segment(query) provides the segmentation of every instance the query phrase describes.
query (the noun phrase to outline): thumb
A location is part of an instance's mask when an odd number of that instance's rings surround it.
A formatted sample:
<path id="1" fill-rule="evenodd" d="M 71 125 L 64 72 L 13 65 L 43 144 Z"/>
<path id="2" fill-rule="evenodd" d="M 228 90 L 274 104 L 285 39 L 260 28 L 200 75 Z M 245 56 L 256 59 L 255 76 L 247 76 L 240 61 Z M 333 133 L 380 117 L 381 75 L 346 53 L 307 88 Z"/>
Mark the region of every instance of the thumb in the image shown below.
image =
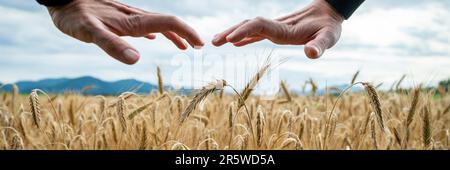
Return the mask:
<path id="1" fill-rule="evenodd" d="M 137 50 L 136 50 L 126 42 L 120 38 L 120 37 L 113 33 L 105 30 L 106 31 L 100 31 L 93 36 L 93 43 L 97 45 L 107 53 L 107 54 L 123 63 L 131 65 L 136 63 L 139 59 L 140 55 Z"/>
<path id="2" fill-rule="evenodd" d="M 308 58 L 312 59 L 316 59 L 322 56 L 326 50 L 330 48 L 335 45 L 339 37 L 339 35 L 331 31 L 322 31 L 312 40 L 305 44 L 305 46 L 304 51 Z"/>

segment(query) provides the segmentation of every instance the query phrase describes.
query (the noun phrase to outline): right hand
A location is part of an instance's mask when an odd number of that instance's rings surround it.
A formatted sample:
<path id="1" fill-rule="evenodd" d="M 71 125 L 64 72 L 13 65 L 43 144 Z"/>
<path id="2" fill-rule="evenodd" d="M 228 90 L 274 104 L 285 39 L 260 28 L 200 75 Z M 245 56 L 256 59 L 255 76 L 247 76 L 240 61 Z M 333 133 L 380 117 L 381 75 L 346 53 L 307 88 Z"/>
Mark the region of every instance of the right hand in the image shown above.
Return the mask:
<path id="1" fill-rule="evenodd" d="M 312 4 L 299 11 L 284 17 L 274 20 L 260 17 L 250 20 L 246 20 L 216 35 L 212 43 L 217 46 L 221 46 L 227 43 L 231 43 L 236 46 L 239 47 L 267 39 L 276 44 L 287 45 L 305 45 L 304 49 L 306 56 L 312 59 L 316 59 L 323 55 L 325 51 L 335 45 L 339 39 L 342 29 L 342 23 L 344 18 L 336 11 L 324 0 L 315 0 Z"/>
<path id="2" fill-rule="evenodd" d="M 47 7 L 56 27 L 64 33 L 81 41 L 88 43 L 93 43 L 97 45 L 112 57 L 126 64 L 134 64 L 139 60 L 140 56 L 138 51 L 120 38 L 120 36 L 145 37 L 149 39 L 156 39 L 155 33 L 161 33 L 175 44 L 181 50 L 187 49 L 187 46 L 183 39 L 185 39 L 193 48 L 201 48 L 204 44 L 194 29 L 179 19 L 173 16 L 145 11 L 111 0 L 75 0 L 69 4 L 61 7 Z"/>

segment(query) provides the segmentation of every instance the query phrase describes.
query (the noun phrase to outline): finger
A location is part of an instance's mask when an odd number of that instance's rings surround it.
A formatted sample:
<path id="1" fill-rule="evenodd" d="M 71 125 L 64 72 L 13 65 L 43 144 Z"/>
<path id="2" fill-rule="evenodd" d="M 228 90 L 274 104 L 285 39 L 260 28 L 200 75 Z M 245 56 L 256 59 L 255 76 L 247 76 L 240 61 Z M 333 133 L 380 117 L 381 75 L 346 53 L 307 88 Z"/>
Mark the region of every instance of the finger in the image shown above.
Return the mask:
<path id="1" fill-rule="evenodd" d="M 308 57 L 312 59 L 316 59 L 322 56 L 326 49 L 328 49 L 335 45 L 336 43 L 339 38 L 339 33 L 329 30 L 325 30 L 327 31 L 322 31 L 312 40 L 305 44 L 305 48 L 304 49 L 305 53 Z"/>
<path id="2" fill-rule="evenodd" d="M 148 33 L 163 32 L 171 31 L 177 34 L 183 38 L 186 39 L 189 44 L 193 47 L 202 47 L 204 44 L 199 36 L 195 30 L 191 27 L 179 19 L 175 17 L 166 15 L 154 14 L 146 14 L 142 15 L 138 15 L 132 16 L 126 22 L 127 28 L 131 35 L 136 36 L 140 36 L 148 34 Z"/>
<path id="3" fill-rule="evenodd" d="M 146 34 L 150 32 L 158 32 L 173 31 L 179 34 L 189 42 L 192 47 L 200 47 L 204 45 L 196 32 L 191 27 L 175 17 L 159 14 L 160 13 L 148 12 L 119 2 L 114 1 L 110 2 L 115 5 L 118 9 L 126 13 L 131 14 L 136 14 L 131 17 L 125 22 L 128 26 L 128 31 L 130 35 L 135 36 L 139 36 L 139 34 Z M 178 35 L 169 35 L 168 38 L 173 41 L 180 48 L 185 49 L 186 44 L 180 39 Z M 153 39 L 157 37 L 145 35 L 146 38 Z M 138 28 L 142 31 L 137 31 L 136 28 Z"/>
<path id="4" fill-rule="evenodd" d="M 182 50 L 186 50 L 187 49 L 187 45 L 183 40 L 181 37 L 176 34 L 172 32 L 164 32 L 166 33 L 162 33 L 165 37 L 172 41 L 178 48 Z"/>
<path id="5" fill-rule="evenodd" d="M 216 46 L 221 46 L 226 43 L 227 43 L 226 37 L 231 33 L 237 28 L 249 21 L 250 20 L 244 20 L 246 21 L 242 21 L 242 22 L 231 27 L 221 33 L 217 34 L 212 41 L 212 44 Z"/>
<path id="6" fill-rule="evenodd" d="M 175 33 L 179 36 L 183 38 L 194 48 L 200 48 L 204 46 L 204 44 L 197 32 L 191 27 L 182 21 L 176 18 L 170 17 L 169 20 L 170 20 L 169 23 L 170 31 L 174 32 Z"/>
<path id="7" fill-rule="evenodd" d="M 240 41 L 233 44 L 233 45 L 237 47 L 241 47 L 249 44 L 261 41 L 265 39 L 264 37 L 249 37 L 251 38 L 246 38 Z"/>
<path id="8" fill-rule="evenodd" d="M 156 39 L 156 35 L 154 34 L 149 34 L 144 37 L 146 38 L 148 38 L 146 39 L 152 40 Z"/>
<path id="9" fill-rule="evenodd" d="M 93 35 L 93 43 L 97 45 L 102 49 L 108 54 L 114 58 L 126 64 L 134 64 L 139 60 L 140 56 L 138 52 L 126 42 L 124 41 L 118 36 L 111 32 L 105 30 L 101 30 L 96 32 Z"/>
<path id="10" fill-rule="evenodd" d="M 281 35 L 284 33 L 287 33 L 287 27 L 284 25 L 278 22 L 258 17 L 259 18 L 257 18 L 246 23 L 241 26 L 234 31 L 226 37 L 226 38 L 228 42 L 235 43 L 240 41 L 247 37 L 254 35 L 259 35 L 269 39 L 275 42 L 276 42 L 280 39 L 282 39 L 286 37 Z"/>

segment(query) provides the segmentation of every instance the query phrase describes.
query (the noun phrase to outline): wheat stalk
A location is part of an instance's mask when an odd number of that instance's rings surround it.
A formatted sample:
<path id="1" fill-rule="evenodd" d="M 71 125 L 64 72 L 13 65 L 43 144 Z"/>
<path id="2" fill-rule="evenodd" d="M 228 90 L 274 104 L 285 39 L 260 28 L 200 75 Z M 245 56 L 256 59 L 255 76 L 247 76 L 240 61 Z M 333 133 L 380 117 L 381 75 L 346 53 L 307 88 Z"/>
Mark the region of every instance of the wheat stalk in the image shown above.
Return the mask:
<path id="1" fill-rule="evenodd" d="M 145 104 L 139 107 L 133 111 L 128 115 L 128 119 L 131 120 L 136 116 L 147 109 L 147 108 L 153 104 L 153 102 L 152 102 Z"/>
<path id="2" fill-rule="evenodd" d="M 431 124 L 429 114 L 429 109 L 428 107 L 424 107 L 423 110 L 423 118 L 422 116 L 423 121 L 422 126 L 423 124 L 422 130 L 423 136 L 422 134 L 423 140 L 423 144 L 425 148 L 428 148 L 430 146 L 431 140 Z"/>
<path id="3" fill-rule="evenodd" d="M 206 126 L 208 125 L 209 121 L 208 117 L 201 115 L 197 114 L 193 114 L 195 115 L 192 115 L 192 118 L 196 119 L 201 122 Z"/>
<path id="4" fill-rule="evenodd" d="M 402 146 L 402 139 L 399 132 L 398 132 L 397 128 L 394 128 L 394 136 L 396 141 L 399 146 Z"/>
<path id="5" fill-rule="evenodd" d="M 233 105 L 230 105 L 228 109 L 228 114 L 229 112 L 228 117 L 228 127 L 231 129 L 233 127 L 234 123 L 233 118 L 235 114 L 234 115 L 233 109 Z"/>
<path id="6" fill-rule="evenodd" d="M 292 101 L 292 97 L 287 86 L 284 81 L 281 81 L 280 84 L 282 90 L 285 95 L 285 96 L 287 100 L 287 102 L 291 102 Z"/>
<path id="7" fill-rule="evenodd" d="M 118 138 L 117 133 L 116 126 L 114 122 L 115 121 L 111 121 L 111 125 L 112 131 L 111 130 L 113 137 L 113 139 L 116 145 L 118 142 Z"/>
<path id="8" fill-rule="evenodd" d="M 396 82 L 395 89 L 398 91 L 400 87 L 400 86 L 406 77 L 406 75 L 402 75 L 402 76 L 397 83 Z"/>
<path id="9" fill-rule="evenodd" d="M 222 99 L 223 99 L 224 93 L 225 93 L 223 88 L 221 91 L 220 89 L 219 98 Z"/>
<path id="10" fill-rule="evenodd" d="M 369 98 L 369 101 L 376 116 L 377 116 L 377 120 L 379 125 L 381 128 L 381 129 L 385 129 L 382 112 L 380 100 L 378 95 L 375 89 L 371 84 L 367 83 L 362 83 L 365 89 L 365 91 Z"/>
<path id="11" fill-rule="evenodd" d="M 288 138 L 286 139 L 282 142 L 280 149 L 281 147 L 281 149 L 285 149 L 287 148 L 291 145 L 293 144 L 297 150 L 298 147 L 299 149 L 299 145 L 297 140 L 293 138 Z"/>
<path id="12" fill-rule="evenodd" d="M 448 146 L 449 148 L 450 144 L 450 133 L 448 129 L 445 131 L 446 137 L 446 146 Z"/>
<path id="13" fill-rule="evenodd" d="M 326 147 L 328 146 L 328 142 L 331 141 L 335 131 L 337 122 L 337 118 L 336 114 L 332 114 L 332 117 L 330 122 L 327 122 L 326 127 L 326 133 L 324 137 L 326 138 L 324 139 Z"/>
<path id="14" fill-rule="evenodd" d="M 184 144 L 177 141 L 173 146 L 172 144 L 171 150 L 190 150 L 190 148 Z"/>
<path id="15" fill-rule="evenodd" d="M 10 105 L 11 109 L 10 107 L 12 113 L 15 113 L 16 104 L 16 100 L 19 95 L 19 89 L 17 85 L 15 84 L 12 85 L 12 90 L 11 105 L 10 103 L 11 107 Z"/>
<path id="16" fill-rule="evenodd" d="M 75 113 L 76 115 L 75 110 L 74 101 L 72 98 L 70 101 L 68 113 L 69 113 L 70 123 L 73 125 L 71 126 L 76 126 L 76 118 Z"/>
<path id="17" fill-rule="evenodd" d="M 101 101 L 100 99 L 99 107 L 100 111 L 99 110 L 100 115 L 100 119 L 99 122 L 103 122 L 105 114 L 106 102 L 107 102 L 105 97 L 103 96 L 97 96 L 100 97 Z"/>
<path id="18" fill-rule="evenodd" d="M 164 90 L 163 79 L 162 80 L 161 70 L 159 66 L 157 66 L 157 70 L 158 86 L 158 90 L 159 94 L 163 94 Z"/>
<path id="19" fill-rule="evenodd" d="M 122 99 L 126 100 L 134 96 L 138 96 L 138 95 L 132 92 L 126 92 L 122 93 L 119 97 L 120 98 L 124 98 Z M 117 106 L 115 105 L 119 102 L 117 101 L 108 106 L 108 108 L 113 108 L 111 107 Z"/>
<path id="20" fill-rule="evenodd" d="M 143 124 L 142 131 L 141 140 L 139 146 L 139 150 L 145 150 L 147 146 L 148 142 L 147 141 L 147 129 L 146 124 Z"/>
<path id="21" fill-rule="evenodd" d="M 316 84 L 312 78 L 310 78 L 309 81 L 308 81 L 311 86 L 311 96 L 315 96 L 317 92 L 318 88 L 317 84 Z"/>
<path id="22" fill-rule="evenodd" d="M 415 89 L 413 93 L 413 97 L 409 111 L 408 112 L 407 121 L 406 125 L 408 129 L 413 120 L 413 118 L 415 114 L 417 106 L 420 96 L 420 89 L 421 91 L 420 85 L 419 87 Z"/>
<path id="23" fill-rule="evenodd" d="M 205 86 L 197 93 L 196 93 L 194 97 L 191 101 L 187 107 L 181 114 L 179 118 L 179 123 L 182 124 L 189 115 L 195 110 L 199 103 L 203 101 L 207 96 L 217 90 L 220 90 L 224 88 L 227 84 L 228 83 L 224 80 L 218 80 L 218 81 L 210 83 L 206 86 Z"/>
<path id="24" fill-rule="evenodd" d="M 123 97 L 119 97 L 118 101 L 117 102 L 116 107 L 117 113 L 119 117 L 122 129 L 122 132 L 126 132 L 127 128 L 127 126 L 125 116 L 125 99 Z"/>
<path id="25" fill-rule="evenodd" d="M 37 93 L 37 90 L 32 90 L 32 92 L 30 94 L 29 99 L 31 112 L 33 117 L 33 121 L 34 125 L 36 125 L 39 129 L 40 127 L 40 108 L 39 97 Z"/>
<path id="26" fill-rule="evenodd" d="M 441 114 L 443 115 L 447 114 L 450 110 L 450 104 L 448 104 L 448 106 L 443 110 Z"/>
<path id="27" fill-rule="evenodd" d="M 17 134 L 15 134 L 12 139 L 11 149 L 14 150 L 20 150 L 24 149 L 24 144 L 22 138 Z"/>
<path id="28" fill-rule="evenodd" d="M 258 83 L 270 68 L 270 66 L 271 66 L 269 61 L 266 61 L 266 62 L 263 67 L 262 66 L 259 70 L 253 77 L 246 85 L 242 92 L 240 94 L 242 97 L 243 98 L 239 100 L 238 109 L 238 110 L 243 106 L 244 106 L 245 101 L 247 100 Z"/>
<path id="29" fill-rule="evenodd" d="M 373 145 L 376 150 L 378 150 L 378 145 L 376 136 L 375 121 L 372 117 L 372 120 L 370 121 L 371 133 L 371 137 Z"/>
<path id="30" fill-rule="evenodd" d="M 360 73 L 359 69 L 353 76 L 350 84 L 354 84 L 357 78 Z"/>
<path id="31" fill-rule="evenodd" d="M 257 134 L 256 132 L 257 138 L 257 143 L 258 147 L 262 147 L 261 146 L 263 139 L 264 131 L 265 121 L 266 123 L 264 113 L 262 109 L 262 106 L 258 106 L 257 111 L 257 120 L 256 124 L 257 128 Z"/>

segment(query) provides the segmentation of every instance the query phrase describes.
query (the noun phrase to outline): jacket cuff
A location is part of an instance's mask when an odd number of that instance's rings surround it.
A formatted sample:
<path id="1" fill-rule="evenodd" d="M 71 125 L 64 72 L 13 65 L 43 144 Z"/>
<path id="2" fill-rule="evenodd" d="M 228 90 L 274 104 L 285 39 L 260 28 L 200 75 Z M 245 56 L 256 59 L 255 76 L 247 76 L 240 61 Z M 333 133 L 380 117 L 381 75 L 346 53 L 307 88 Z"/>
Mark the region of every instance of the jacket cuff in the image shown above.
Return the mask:
<path id="1" fill-rule="evenodd" d="M 326 0 L 334 9 L 346 19 L 350 18 L 350 17 L 356 10 L 364 1 L 365 0 Z"/>
<path id="2" fill-rule="evenodd" d="M 45 6 L 49 7 L 53 7 L 62 6 L 66 5 L 72 2 L 74 0 L 37 0 L 38 3 Z"/>

